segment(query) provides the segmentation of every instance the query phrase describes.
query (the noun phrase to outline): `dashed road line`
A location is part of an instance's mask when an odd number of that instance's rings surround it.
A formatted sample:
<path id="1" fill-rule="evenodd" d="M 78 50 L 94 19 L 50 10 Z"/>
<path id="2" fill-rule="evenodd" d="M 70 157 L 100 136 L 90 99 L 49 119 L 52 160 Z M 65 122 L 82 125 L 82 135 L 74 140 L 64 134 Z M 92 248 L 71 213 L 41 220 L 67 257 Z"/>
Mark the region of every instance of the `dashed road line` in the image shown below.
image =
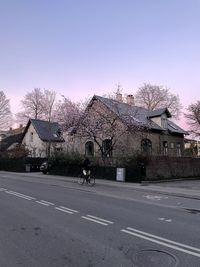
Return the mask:
<path id="1" fill-rule="evenodd" d="M 200 253 L 196 253 L 199 252 L 200 252 L 200 249 L 198 248 L 187 245 L 177 242 L 164 238 L 154 235 L 129 227 L 125 228 L 127 229 L 121 229 L 121 233 L 122 232 L 135 236 L 139 238 L 144 239 L 151 242 L 161 245 L 183 252 L 187 254 L 195 256 L 200 258 Z"/>
<path id="2" fill-rule="evenodd" d="M 64 206 L 60 206 L 61 209 L 64 209 L 74 213 L 80 213 L 78 211 Z"/>
<path id="3" fill-rule="evenodd" d="M 172 219 L 168 219 L 161 217 L 162 218 L 158 218 L 158 220 L 168 222 L 172 222 Z"/>
<path id="4" fill-rule="evenodd" d="M 159 201 L 163 199 L 168 199 L 168 197 L 167 196 L 163 196 L 151 195 L 144 195 L 142 196 L 150 200 L 154 200 Z"/>
<path id="5" fill-rule="evenodd" d="M 35 201 L 36 203 L 46 206 L 50 206 L 50 205 L 44 202 L 40 201 Z"/>
<path id="6" fill-rule="evenodd" d="M 0 191 L 6 191 L 8 189 L 3 188 L 0 188 Z"/>
<path id="7" fill-rule="evenodd" d="M 55 209 L 61 211 L 65 213 L 71 214 L 78 213 L 78 211 L 71 209 L 68 208 L 63 206 L 59 206 L 61 207 L 55 207 Z"/>
<path id="8" fill-rule="evenodd" d="M 89 215 L 85 216 L 81 216 L 81 218 L 88 220 L 93 222 L 98 223 L 102 225 L 107 226 L 110 224 L 113 224 L 114 222 L 103 219 L 95 216 Z"/>
<path id="9" fill-rule="evenodd" d="M 35 200 L 36 198 L 22 194 L 18 193 L 19 192 L 10 191 L 6 190 L 5 192 L 12 195 L 22 198 L 28 200 Z"/>
<path id="10" fill-rule="evenodd" d="M 43 204 L 47 206 L 53 206 L 54 204 L 54 203 L 43 200 L 41 200 L 37 202 L 41 202 L 39 203 Z"/>

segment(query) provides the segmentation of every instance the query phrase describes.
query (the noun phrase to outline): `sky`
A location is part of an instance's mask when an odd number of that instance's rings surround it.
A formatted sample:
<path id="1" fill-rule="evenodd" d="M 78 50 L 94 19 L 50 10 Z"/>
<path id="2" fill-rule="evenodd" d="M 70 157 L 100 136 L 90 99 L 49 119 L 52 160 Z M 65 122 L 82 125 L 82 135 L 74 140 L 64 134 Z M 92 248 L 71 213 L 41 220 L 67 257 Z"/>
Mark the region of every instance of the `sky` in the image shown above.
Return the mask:
<path id="1" fill-rule="evenodd" d="M 94 94 L 103 95 L 115 91 L 117 84 L 121 84 L 124 93 L 134 94 L 139 87 L 146 83 L 150 83 L 168 87 L 172 93 L 178 94 L 184 107 L 200 99 L 200 77 L 199 73 L 200 67 L 200 0 L 68 0 L 0 0 L 0 88 L 10 100 L 12 112 L 16 113 L 21 108 L 19 104 L 25 94 L 36 88 L 55 90 L 58 95 L 64 95 L 75 101 L 83 99 Z"/>

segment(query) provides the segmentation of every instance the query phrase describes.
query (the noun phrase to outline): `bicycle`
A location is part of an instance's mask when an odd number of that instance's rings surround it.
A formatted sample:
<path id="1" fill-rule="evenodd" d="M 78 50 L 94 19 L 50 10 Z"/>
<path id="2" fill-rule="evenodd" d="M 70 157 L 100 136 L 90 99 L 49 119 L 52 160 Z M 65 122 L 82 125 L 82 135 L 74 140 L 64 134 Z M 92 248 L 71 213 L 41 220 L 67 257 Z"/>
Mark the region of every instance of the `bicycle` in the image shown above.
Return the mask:
<path id="1" fill-rule="evenodd" d="M 90 170 L 86 171 L 84 168 L 78 177 L 78 184 L 83 185 L 85 183 L 87 183 L 87 185 L 92 186 L 94 186 L 95 182 L 95 179 L 93 175 L 91 175 L 91 171 Z"/>

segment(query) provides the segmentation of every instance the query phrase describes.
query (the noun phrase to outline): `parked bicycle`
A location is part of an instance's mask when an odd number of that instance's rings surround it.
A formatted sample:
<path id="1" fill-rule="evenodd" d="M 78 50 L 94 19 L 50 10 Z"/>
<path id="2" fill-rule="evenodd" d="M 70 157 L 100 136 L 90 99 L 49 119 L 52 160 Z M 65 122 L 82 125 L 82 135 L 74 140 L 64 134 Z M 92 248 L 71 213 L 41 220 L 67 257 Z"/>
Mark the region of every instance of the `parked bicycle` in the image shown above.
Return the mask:
<path id="1" fill-rule="evenodd" d="M 85 183 L 91 186 L 94 186 L 95 184 L 95 177 L 91 174 L 91 170 L 88 170 L 82 169 L 82 171 L 78 177 L 78 182 L 81 186 L 82 185 Z"/>

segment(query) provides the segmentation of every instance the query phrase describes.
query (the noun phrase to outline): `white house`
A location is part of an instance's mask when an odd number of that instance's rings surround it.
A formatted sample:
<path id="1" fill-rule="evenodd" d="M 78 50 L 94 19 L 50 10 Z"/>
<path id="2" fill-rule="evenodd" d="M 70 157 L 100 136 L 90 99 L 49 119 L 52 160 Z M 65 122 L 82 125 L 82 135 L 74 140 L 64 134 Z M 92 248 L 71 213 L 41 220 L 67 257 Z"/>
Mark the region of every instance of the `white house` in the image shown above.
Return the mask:
<path id="1" fill-rule="evenodd" d="M 65 141 L 62 135 L 62 133 L 60 125 L 56 122 L 51 122 L 35 119 L 30 119 L 27 124 L 23 134 L 21 143 L 29 150 L 29 156 L 34 157 L 47 157 L 48 153 L 49 148 L 50 149 L 50 153 L 57 151 L 61 151 L 63 148 L 63 144 Z"/>

